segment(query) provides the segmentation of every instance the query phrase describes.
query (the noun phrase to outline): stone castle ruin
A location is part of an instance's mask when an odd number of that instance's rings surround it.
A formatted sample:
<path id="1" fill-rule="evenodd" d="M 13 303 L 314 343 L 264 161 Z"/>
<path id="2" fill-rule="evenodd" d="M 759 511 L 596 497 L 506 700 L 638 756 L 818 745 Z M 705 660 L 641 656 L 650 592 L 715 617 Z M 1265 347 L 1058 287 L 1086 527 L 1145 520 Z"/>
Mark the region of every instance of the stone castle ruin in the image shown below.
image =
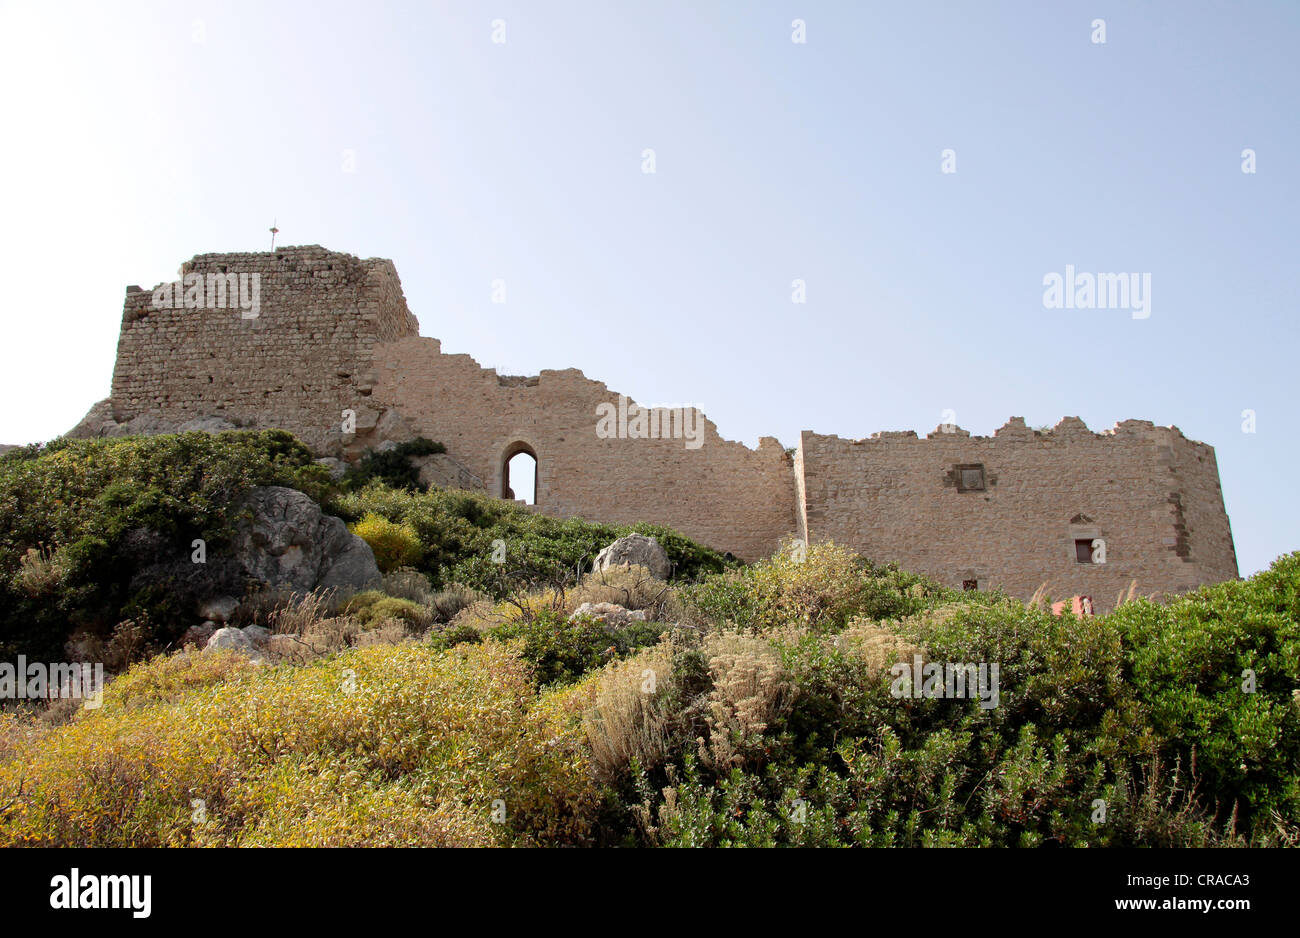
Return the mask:
<path id="1" fill-rule="evenodd" d="M 437 339 L 421 337 L 391 260 L 357 258 L 310 245 L 257 253 L 199 255 L 183 265 L 181 281 L 150 291 L 128 286 L 110 398 L 94 407 L 72 434 L 80 436 L 237 426 L 291 430 L 322 457 L 355 458 L 368 447 L 422 436 L 445 443 L 448 459 L 436 481 L 508 497 L 510 459 L 523 452 L 536 459 L 536 510 L 614 524 L 647 521 L 669 525 L 710 546 L 750 560 L 770 554 L 791 537 L 810 543 L 831 540 L 955 587 L 995 588 L 1026 599 L 1045 581 L 1054 596 L 1092 595 L 1101 611 L 1135 580 L 1143 593 L 1181 590 L 1237 577 L 1238 569 L 1213 448 L 1146 421 L 1127 420 L 1100 434 L 1071 417 L 1043 433 L 1014 417 L 991 437 L 977 437 L 950 425 L 919 439 L 914 432 L 884 432 L 857 441 L 803 431 L 792 453 L 768 436 L 755 449 L 720 438 L 715 425 L 691 409 L 648 412 L 576 369 L 546 370 L 533 377 L 503 376 L 463 354 L 445 354 Z"/>

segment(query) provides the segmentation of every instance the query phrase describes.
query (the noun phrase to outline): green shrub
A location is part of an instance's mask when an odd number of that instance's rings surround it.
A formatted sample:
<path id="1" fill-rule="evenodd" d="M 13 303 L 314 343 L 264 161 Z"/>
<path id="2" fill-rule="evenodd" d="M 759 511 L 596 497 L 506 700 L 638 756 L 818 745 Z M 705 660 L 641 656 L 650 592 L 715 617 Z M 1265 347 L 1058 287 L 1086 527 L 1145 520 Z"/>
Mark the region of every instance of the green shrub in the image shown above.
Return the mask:
<path id="1" fill-rule="evenodd" d="M 598 552 L 617 538 L 633 531 L 655 536 L 668 552 L 676 581 L 688 580 L 726 568 L 722 555 L 665 528 L 651 525 L 617 526 L 593 523 L 578 519 L 557 519 L 481 493 L 435 489 L 422 493 L 372 483 L 364 488 L 343 493 L 330 503 L 330 510 L 353 522 L 371 513 L 414 529 L 423 552 L 416 567 L 437 587 L 445 588 L 454 583 L 501 599 L 516 590 L 522 580 L 535 584 L 558 580 L 577 581 L 579 569 L 590 570 Z M 504 545 L 504 563 L 499 562 L 499 545 Z"/>
<path id="2" fill-rule="evenodd" d="M 411 458 L 446 453 L 444 444 L 418 437 L 381 452 L 374 449 L 367 450 L 357 464 L 345 473 L 342 484 L 347 488 L 361 488 L 376 479 L 393 488 L 413 490 L 420 490 L 424 488 L 419 481 L 419 471 L 411 462 Z"/>
<path id="3" fill-rule="evenodd" d="M 877 619 L 907 617 L 949 596 L 951 592 L 923 577 L 902 572 L 894 564 L 878 568 L 849 549 L 827 543 L 804 548 L 787 545 L 770 558 L 744 568 L 706 577 L 686 594 L 686 600 L 698 619 L 715 625 L 759 630 L 795 623 L 813 625 L 822 630 L 839 630 L 855 616 Z"/>
<path id="4" fill-rule="evenodd" d="M 531 618 L 515 619 L 489 630 L 488 635 L 499 640 L 522 639 L 524 643 L 521 655 L 533 665 L 535 679 L 542 685 L 571 683 L 597 667 L 637 647 L 655 643 L 663 627 L 655 623 L 636 623 L 621 629 L 609 630 L 599 621 L 583 616 L 568 620 L 562 614 L 549 609 L 542 609 Z"/>
<path id="5" fill-rule="evenodd" d="M 436 649 L 445 650 L 466 643 L 478 643 L 483 641 L 483 634 L 477 629 L 468 625 L 454 625 L 440 631 L 434 631 L 430 636 L 430 642 Z"/>
<path id="6" fill-rule="evenodd" d="M 1300 713 L 1293 695 L 1300 686 L 1300 552 L 1279 558 L 1270 569 L 1243 582 L 1229 582 L 1203 588 L 1163 606 L 1146 601 L 1126 603 L 1105 619 L 1121 636 L 1125 650 L 1124 675 L 1138 697 L 1149 709 L 1152 728 L 1163 738 L 1165 759 L 1190 765 L 1194 756 L 1203 798 L 1217 806 L 1220 821 L 1235 811 L 1243 828 L 1276 812 L 1283 818 L 1300 817 Z"/>
<path id="7" fill-rule="evenodd" d="M 635 824 L 620 831 L 631 842 L 678 845 L 1036 846 L 1040 845 L 1181 846 L 1295 842 L 1300 820 L 1294 796 L 1296 777 L 1294 614 L 1300 564 L 1288 558 L 1252 581 L 1209 588 L 1161 607 L 1142 602 L 1096 618 L 1057 617 L 998 595 L 961 595 L 894 624 L 856 620 L 840 633 L 824 626 L 837 618 L 845 578 L 803 572 L 782 584 L 820 582 L 824 588 L 790 606 L 788 590 L 736 589 L 744 577 L 730 577 L 712 598 L 759 621 L 775 609 L 821 608 L 820 620 L 759 629 L 745 641 L 766 643 L 780 655 L 780 671 L 772 671 L 761 644 L 720 654 L 715 640 L 676 649 L 657 719 L 666 754 L 650 771 L 628 763 L 611 784 L 634 809 Z M 985 709 L 977 699 L 895 697 L 890 661 L 910 661 L 916 653 L 926 662 L 999 665 L 998 706 Z M 1271 693 L 1240 694 L 1240 670 L 1252 666 Z M 1247 627 L 1237 631 L 1211 612 L 1217 603 Z M 1259 782 L 1230 774 L 1243 757 Z"/>
<path id="8" fill-rule="evenodd" d="M 378 590 L 367 590 L 353 596 L 344 603 L 342 611 L 367 626 L 377 625 L 385 620 L 398 619 L 413 629 L 428 627 L 432 621 L 432 613 L 429 608 L 410 600 L 389 596 Z"/>
<path id="9" fill-rule="evenodd" d="M 314 463 L 310 450 L 284 431 L 230 431 L 214 435 L 203 433 L 92 440 L 63 439 L 10 451 L 0 461 L 0 656 L 58 657 L 71 631 L 107 638 L 116 624 L 126 618 L 147 619 L 155 633 L 147 638 L 164 645 L 193 623 L 195 598 L 218 590 L 240 595 L 244 587 L 221 551 L 237 524 L 241 496 L 253 485 L 286 485 L 320 499 L 328 492 L 328 471 Z M 207 543 L 207 564 L 191 563 L 192 542 L 199 537 Z"/>

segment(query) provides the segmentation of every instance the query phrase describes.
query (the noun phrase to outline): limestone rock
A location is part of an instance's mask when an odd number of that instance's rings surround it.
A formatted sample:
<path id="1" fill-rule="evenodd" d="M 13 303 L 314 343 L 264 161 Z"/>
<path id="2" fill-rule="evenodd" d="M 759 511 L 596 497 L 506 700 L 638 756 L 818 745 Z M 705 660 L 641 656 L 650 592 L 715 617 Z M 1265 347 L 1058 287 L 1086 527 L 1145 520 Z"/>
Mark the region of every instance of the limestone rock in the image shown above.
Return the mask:
<path id="1" fill-rule="evenodd" d="M 633 622 L 643 622 L 647 619 L 644 610 L 630 610 L 620 605 L 605 602 L 599 603 L 585 602 L 577 608 L 570 619 L 585 615 L 601 621 L 609 628 L 622 628 Z"/>
<path id="2" fill-rule="evenodd" d="M 241 630 L 252 646 L 258 648 L 264 647 L 269 644 L 271 636 L 270 630 L 262 626 L 254 625 L 250 625 L 245 627 Z"/>
<path id="3" fill-rule="evenodd" d="M 205 646 L 205 650 L 218 650 L 229 649 L 249 653 L 253 652 L 253 644 L 249 637 L 241 630 L 233 627 L 226 627 L 215 631 Z"/>
<path id="4" fill-rule="evenodd" d="M 122 423 L 105 425 L 103 436 L 117 437 L 141 435 L 149 436 L 176 432 L 178 426 L 175 422 L 152 415 L 144 414 Z"/>
<path id="5" fill-rule="evenodd" d="M 618 539 L 606 547 L 596 558 L 595 569 L 603 571 L 612 566 L 631 565 L 639 565 L 647 568 L 655 579 L 667 580 L 671 572 L 671 565 L 667 553 L 655 538 L 638 534 L 632 534 Z"/>
<path id="6" fill-rule="evenodd" d="M 235 424 L 223 417 L 208 415 L 192 418 L 179 422 L 150 414 L 139 415 L 129 420 L 119 421 L 115 415 L 112 399 L 106 399 L 94 404 L 78 424 L 65 435 L 70 438 L 120 437 L 134 435 L 152 435 L 193 431 L 213 433 L 237 429 Z"/>
<path id="7" fill-rule="evenodd" d="M 372 551 L 365 541 L 348 531 L 342 520 L 323 514 L 315 502 L 303 493 L 284 487 L 271 486 L 251 488 L 246 501 L 253 518 L 239 527 L 233 542 L 235 556 L 245 571 L 269 586 L 307 592 L 319 587 L 364 588 L 378 584 L 380 576 Z"/>
<path id="8" fill-rule="evenodd" d="M 432 486 L 477 491 L 486 491 L 486 487 L 481 479 L 450 455 L 443 453 L 419 457 L 411 457 L 411 463 L 419 470 L 419 482 L 426 487 Z"/>
<path id="9" fill-rule="evenodd" d="M 344 460 L 333 457 L 325 457 L 315 460 L 316 465 L 321 465 L 328 469 L 331 479 L 336 481 L 342 479 L 348 468 L 348 464 Z"/>
<path id="10" fill-rule="evenodd" d="M 405 419 L 395 410 L 390 408 L 384 411 L 377 422 L 375 428 L 375 437 L 396 444 L 406 442 L 416 437 L 416 433 Z"/>
<path id="11" fill-rule="evenodd" d="M 105 399 L 94 404 L 78 424 L 65 435 L 70 438 L 93 438 L 105 435 L 104 430 L 106 426 L 116 426 L 111 399 Z"/>

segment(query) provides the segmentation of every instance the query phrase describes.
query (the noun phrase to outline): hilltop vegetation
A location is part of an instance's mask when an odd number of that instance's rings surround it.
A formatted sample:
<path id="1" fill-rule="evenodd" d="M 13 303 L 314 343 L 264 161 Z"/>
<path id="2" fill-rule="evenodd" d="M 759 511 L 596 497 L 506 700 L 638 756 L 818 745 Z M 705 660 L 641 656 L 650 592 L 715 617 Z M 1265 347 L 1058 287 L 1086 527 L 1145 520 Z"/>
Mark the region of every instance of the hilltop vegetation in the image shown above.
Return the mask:
<path id="1" fill-rule="evenodd" d="M 334 488 L 286 438 L 256 434 L 226 435 L 66 447 L 0 459 L 0 495 L 61 485 L 31 514 L 23 505 L 0 550 L 10 603 L 23 593 L 22 551 L 44 539 L 58 559 L 77 537 L 102 536 L 151 515 L 143 491 L 182 480 L 180 452 L 212 467 L 166 497 L 177 540 L 203 530 L 217 541 L 231 520 L 217 509 L 239 485 L 267 479 L 298 483 L 394 554 L 382 588 L 353 596 L 277 597 L 255 611 L 278 634 L 263 664 L 233 652 L 174 651 L 138 662 L 109 685 L 101 707 L 68 714 L 0 715 L 0 843 L 51 845 L 992 845 L 1295 845 L 1300 829 L 1300 552 L 1247 581 L 1218 584 L 1163 604 L 1138 599 L 1098 618 L 1061 617 L 995 593 L 958 592 L 827 543 L 737 567 L 675 533 L 653 528 L 677 565 L 666 583 L 637 567 L 590 573 L 590 558 L 625 529 L 546 518 L 482 496 L 392 488 L 379 479 Z M 997 702 L 900 692 L 892 665 L 922 661 L 998 665 Z M 44 596 L 94 581 L 94 564 L 69 565 Z M 614 620 L 574 614 L 581 603 L 614 603 L 644 615 Z M 144 468 L 141 451 L 176 456 L 173 469 Z M 101 519 L 59 513 L 53 502 L 72 498 Z M 94 610 L 90 600 L 70 592 L 62 609 Z M 117 485 L 136 498 L 104 498 Z"/>
<path id="2" fill-rule="evenodd" d="M 551 518 L 478 493 L 437 490 L 424 492 L 384 454 L 371 454 L 346 478 L 336 483 L 302 443 L 285 431 L 230 431 L 92 440 L 59 439 L 43 446 L 23 447 L 0 458 L 0 660 L 21 654 L 51 660 L 63 657 L 65 643 L 76 634 L 82 648 L 110 642 L 120 624 L 128 621 L 140 651 L 173 648 L 186 629 L 199 621 L 195 607 L 202 591 L 219 588 L 239 599 L 250 587 L 227 562 L 230 539 L 241 516 L 241 496 L 254 486 L 280 485 L 300 490 L 346 521 L 357 522 L 367 515 L 396 523 L 407 540 L 389 544 L 436 587 L 453 584 L 502 596 L 514 587 L 502 580 L 507 571 L 533 579 L 570 580 L 609 542 L 632 530 L 658 537 L 683 578 L 723 569 L 723 556 L 657 525 L 617 526 Z M 427 442 L 404 449 L 399 458 L 442 451 L 441 445 Z M 205 542 L 206 563 L 191 563 L 194 540 Z M 506 564 L 493 562 L 496 543 L 504 543 Z"/>

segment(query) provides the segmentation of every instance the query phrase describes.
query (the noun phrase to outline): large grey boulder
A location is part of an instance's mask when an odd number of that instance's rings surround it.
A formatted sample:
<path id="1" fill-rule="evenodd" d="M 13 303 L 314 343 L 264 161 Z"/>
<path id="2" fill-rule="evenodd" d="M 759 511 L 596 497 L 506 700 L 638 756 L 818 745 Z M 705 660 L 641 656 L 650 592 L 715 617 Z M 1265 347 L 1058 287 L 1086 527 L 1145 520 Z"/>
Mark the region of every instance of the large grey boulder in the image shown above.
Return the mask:
<path id="1" fill-rule="evenodd" d="M 269 486 L 252 488 L 245 499 L 253 517 L 239 526 L 233 541 L 234 556 L 246 572 L 269 586 L 304 592 L 327 587 L 362 589 L 379 584 L 380 575 L 373 553 L 365 541 L 348 531 L 342 520 L 322 513 L 318 505 L 303 493 L 285 487 Z"/>
<path id="2" fill-rule="evenodd" d="M 655 538 L 638 534 L 632 534 L 618 539 L 606 547 L 596 558 L 595 569 L 601 571 L 613 566 L 638 565 L 647 568 L 655 579 L 666 580 L 671 572 L 671 565 L 667 553 Z"/>
<path id="3" fill-rule="evenodd" d="M 250 635 L 249 629 L 242 630 L 232 627 L 227 627 L 216 630 L 204 648 L 204 652 L 230 649 L 241 655 L 247 656 L 252 663 L 259 665 L 266 664 L 266 659 L 261 649 L 265 642 L 257 642 L 254 635 Z"/>
<path id="4" fill-rule="evenodd" d="M 205 650 L 218 650 L 229 649 L 245 653 L 250 653 L 254 650 L 252 641 L 242 630 L 231 627 L 225 627 L 214 632 L 208 641 Z"/>

